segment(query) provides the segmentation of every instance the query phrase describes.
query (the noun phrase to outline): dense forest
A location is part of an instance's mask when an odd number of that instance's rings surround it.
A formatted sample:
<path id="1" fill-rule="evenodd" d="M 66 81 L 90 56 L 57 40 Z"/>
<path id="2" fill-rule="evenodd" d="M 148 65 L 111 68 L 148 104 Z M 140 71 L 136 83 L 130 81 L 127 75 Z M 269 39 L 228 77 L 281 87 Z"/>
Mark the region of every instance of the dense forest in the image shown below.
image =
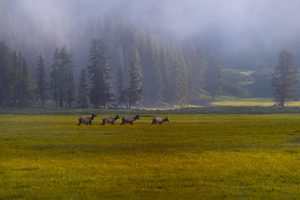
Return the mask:
<path id="1" fill-rule="evenodd" d="M 27 106 L 32 102 L 36 100 L 53 100 L 58 107 L 64 107 L 87 106 L 91 104 L 95 106 L 128 106 L 141 105 L 147 107 L 172 107 L 176 105 L 183 106 L 187 104 L 204 104 L 219 95 L 251 96 L 251 92 L 243 87 L 242 83 L 254 81 L 251 77 L 227 69 L 223 69 L 218 56 L 204 51 L 199 43 L 179 42 L 168 37 L 160 36 L 126 21 L 125 19 L 110 13 L 104 8 L 86 17 L 79 18 L 80 10 L 80 5 L 84 6 L 83 1 L 66 1 L 60 4 L 55 11 L 56 18 L 41 19 L 34 16 L 23 14 L 22 10 L 12 9 L 16 0 L 10 1 L 0 0 L 0 39 L 1 43 L 0 56 L 3 73 L 1 73 L 1 98 L 0 106 Z M 95 41 L 100 42 L 98 52 L 102 52 L 98 60 L 93 55 L 93 49 L 97 49 Z M 26 87 L 25 97 L 19 90 L 21 85 Z M 106 98 L 101 101 L 96 99 L 99 95 Z M 70 12 L 71 8 L 77 8 Z M 128 94 L 131 87 L 131 95 Z M 46 84 L 41 86 L 42 81 Z M 42 75 L 44 79 L 39 80 Z M 137 93 L 132 93 L 133 89 Z"/>

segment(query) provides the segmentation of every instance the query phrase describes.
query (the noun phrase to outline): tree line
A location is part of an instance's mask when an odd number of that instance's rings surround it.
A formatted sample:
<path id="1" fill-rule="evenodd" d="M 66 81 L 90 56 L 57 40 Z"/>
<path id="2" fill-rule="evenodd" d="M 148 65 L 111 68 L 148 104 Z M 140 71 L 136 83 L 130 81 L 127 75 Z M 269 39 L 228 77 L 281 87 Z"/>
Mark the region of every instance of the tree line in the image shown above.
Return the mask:
<path id="1" fill-rule="evenodd" d="M 111 82 L 111 69 L 109 63 L 108 48 L 101 39 L 93 39 L 90 44 L 89 65 L 85 68 L 81 70 L 77 92 L 74 79 L 74 68 L 76 67 L 72 56 L 65 46 L 60 49 L 56 47 L 52 60 L 51 71 L 48 77 L 44 58 L 40 54 L 35 67 L 34 81 L 32 81 L 27 62 L 21 53 L 11 52 L 6 43 L 2 40 L 0 48 L 1 52 L 0 59 L 1 60 L 0 69 L 2 73 L 0 89 L 1 89 L 1 107 L 21 107 L 28 106 L 33 100 L 41 100 L 43 108 L 47 99 L 53 100 L 56 107 L 72 107 L 76 101 L 77 106 L 84 107 L 88 107 L 90 102 L 96 108 L 101 107 L 105 107 L 114 101 L 114 107 L 121 106 L 125 106 L 130 109 L 133 105 L 138 105 L 143 100 L 145 83 L 142 82 L 142 69 L 133 60 L 126 73 L 123 65 L 121 64 L 118 69 L 115 85 L 117 92 L 113 95 Z M 181 69 L 182 65 L 178 64 L 176 69 L 170 73 L 163 73 L 159 70 L 155 71 L 148 84 L 158 88 L 156 95 L 153 99 L 157 105 L 163 104 L 165 99 L 172 103 L 172 98 L 176 98 L 181 105 L 185 103 L 183 98 L 188 95 L 188 72 Z M 205 71 L 206 75 L 210 81 L 209 85 L 204 87 L 215 97 L 216 92 L 208 86 L 212 85 L 215 79 L 211 74 L 219 74 L 214 71 L 214 65 L 220 73 L 218 58 L 212 54 L 210 62 L 215 62 L 210 69 Z M 193 76 L 189 80 L 196 79 L 189 84 L 199 82 L 191 89 L 195 97 L 202 81 L 196 74 L 197 66 L 194 67 Z M 77 98 L 75 93 L 78 93 Z"/>
<path id="2" fill-rule="evenodd" d="M 70 33 L 65 40 L 66 45 L 59 49 L 56 44 L 54 38 L 49 38 L 49 33 L 42 38 L 31 36 L 37 34 L 36 30 L 43 30 L 36 22 L 31 25 L 32 34 L 28 34 L 19 28 L 13 21 L 8 12 L 2 12 L 0 18 L 5 18 L 3 27 L 7 27 L 9 31 L 0 32 L 0 38 L 7 42 L 12 49 L 19 49 L 29 61 L 29 70 L 32 74 L 36 74 L 36 60 L 40 60 L 40 55 L 46 68 L 46 76 L 50 75 L 49 85 L 43 86 L 48 88 L 51 92 L 50 94 L 37 95 L 37 97 L 45 99 L 47 97 L 54 100 L 57 107 L 70 107 L 72 103 L 78 103 L 76 96 L 83 95 L 76 90 L 83 76 L 81 70 L 85 69 L 85 73 L 89 76 L 88 84 L 95 89 L 95 85 L 100 83 L 90 76 L 100 76 L 96 73 L 90 71 L 93 69 L 90 57 L 91 41 L 96 38 L 106 45 L 106 50 L 109 69 L 109 77 L 102 73 L 106 83 L 101 85 L 104 92 L 110 90 L 110 95 L 105 95 L 108 100 L 113 97 L 113 104 L 130 107 L 139 101 L 143 106 L 152 107 L 172 107 L 175 105 L 183 106 L 194 101 L 199 100 L 199 95 L 204 94 L 209 86 L 207 83 L 205 86 L 205 71 L 209 66 L 206 60 L 206 57 L 200 45 L 195 45 L 191 43 L 185 44 L 180 44 L 171 39 L 160 38 L 134 26 L 129 24 L 124 19 L 115 19 L 111 14 L 105 17 L 101 16 L 97 16 L 93 20 L 84 22 L 83 24 L 68 23 L 73 26 L 72 30 L 78 30 L 76 35 Z M 129 77 L 137 76 L 140 80 L 136 87 L 144 86 L 139 91 L 140 95 L 135 94 L 128 88 L 130 83 L 136 82 Z M 89 102 L 98 106 L 103 106 L 104 102 L 96 102 L 89 92 Z M 35 84 L 39 84 L 38 77 L 32 75 L 32 80 Z M 118 80 L 122 78 L 122 72 L 123 70 L 124 85 Z M 135 75 L 130 71 L 134 63 Z M 128 98 L 130 92 L 136 98 Z M 20 40 L 17 38 L 27 38 L 26 43 L 24 39 Z M 64 34 L 64 28 L 62 25 L 61 29 Z M 16 35 L 11 35 L 12 31 Z"/>
<path id="3" fill-rule="evenodd" d="M 109 59 L 106 46 L 101 39 L 93 39 L 90 49 L 89 64 L 86 69 L 82 69 L 79 80 L 78 91 L 78 97 L 75 96 L 75 88 L 73 70 L 75 66 L 72 56 L 64 45 L 61 49 L 56 48 L 53 57 L 51 66 L 52 70 L 49 76 L 50 80 L 48 84 L 45 62 L 44 58 L 40 55 L 37 61 L 34 76 L 36 82 L 32 82 L 27 61 L 23 56 L 21 52 L 11 51 L 4 41 L 0 42 L 0 72 L 1 76 L 0 83 L 0 107 L 27 107 L 32 101 L 40 99 L 44 108 L 45 102 L 49 97 L 50 91 L 50 99 L 54 100 L 56 107 L 64 107 L 64 101 L 67 107 L 72 108 L 72 103 L 76 102 L 78 106 L 85 108 L 89 106 L 89 102 L 96 108 L 101 107 L 105 107 L 114 101 L 116 106 L 123 105 L 130 109 L 132 105 L 138 105 L 143 98 L 144 92 L 140 70 L 133 61 L 126 76 L 123 65 L 119 66 L 116 86 L 118 94 L 114 96 L 112 92 L 110 71 Z M 292 54 L 287 51 L 283 50 L 279 55 L 278 63 L 271 74 L 270 85 L 275 88 L 273 93 L 275 102 L 280 106 L 284 106 L 285 102 L 292 100 L 297 100 L 297 97 L 292 93 L 296 91 L 293 87 L 298 81 L 297 79 L 298 71 L 294 64 L 294 59 Z M 205 77 L 204 92 L 211 95 L 212 99 L 221 94 L 223 89 L 222 73 L 217 56 L 212 54 L 207 64 L 208 68 L 203 73 Z M 199 88 L 200 83 L 193 88 L 196 92 Z M 185 91 L 177 91 L 179 95 L 184 95 Z M 195 80 L 202 80 L 196 75 Z M 189 80 L 194 78 L 190 76 Z M 182 72 L 176 71 L 180 74 Z"/>

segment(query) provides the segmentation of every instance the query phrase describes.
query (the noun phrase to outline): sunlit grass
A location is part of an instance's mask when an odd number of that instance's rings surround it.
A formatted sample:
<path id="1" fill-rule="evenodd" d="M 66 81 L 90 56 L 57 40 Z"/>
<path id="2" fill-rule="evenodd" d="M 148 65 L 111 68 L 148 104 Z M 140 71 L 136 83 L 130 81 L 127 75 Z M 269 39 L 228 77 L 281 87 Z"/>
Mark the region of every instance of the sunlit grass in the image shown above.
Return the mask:
<path id="1" fill-rule="evenodd" d="M 103 116 L 99 114 L 90 126 L 82 125 L 78 126 L 77 116 L 22 116 L 0 115 L 0 198 L 9 199 L 112 199 L 216 199 L 224 198 L 235 199 L 298 199 L 300 195 L 300 145 L 300 136 L 299 115 L 168 115 L 170 122 L 166 122 L 161 125 L 151 125 L 152 115 L 143 115 L 132 125 L 127 124 L 120 126 L 120 120 L 113 126 L 109 124 L 101 126 Z"/>
<path id="2" fill-rule="evenodd" d="M 247 99 L 234 97 L 226 96 L 222 96 L 215 99 L 217 100 L 210 104 L 212 105 L 225 106 L 274 106 L 275 103 L 273 99 L 269 98 L 245 98 Z M 300 101 L 295 101 L 291 102 L 286 102 L 285 105 L 288 106 L 300 106 Z"/>

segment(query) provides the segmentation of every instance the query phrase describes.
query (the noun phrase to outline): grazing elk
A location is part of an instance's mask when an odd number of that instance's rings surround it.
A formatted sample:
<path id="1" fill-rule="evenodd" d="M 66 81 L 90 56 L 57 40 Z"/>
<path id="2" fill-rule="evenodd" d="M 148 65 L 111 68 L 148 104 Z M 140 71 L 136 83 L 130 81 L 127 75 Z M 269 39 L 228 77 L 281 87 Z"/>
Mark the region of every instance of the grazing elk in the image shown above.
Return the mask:
<path id="1" fill-rule="evenodd" d="M 86 125 L 90 124 L 91 125 L 92 120 L 93 122 L 94 117 L 98 116 L 93 114 L 92 113 L 92 117 L 90 118 L 81 118 L 83 117 L 79 118 L 78 117 L 79 122 L 78 127 L 81 123 L 85 123 Z"/>
<path id="2" fill-rule="evenodd" d="M 138 119 L 139 120 L 140 120 L 139 117 L 139 115 L 134 116 L 136 117 L 123 117 L 122 119 L 122 123 L 120 125 L 124 124 L 125 126 L 125 123 L 130 123 L 132 125 L 133 122 Z"/>
<path id="3" fill-rule="evenodd" d="M 169 122 L 168 118 L 166 117 L 165 119 L 158 117 L 154 117 L 151 126 L 152 124 L 156 125 L 154 124 L 159 123 L 160 126 L 161 124 L 162 123 L 168 121 Z"/>
<path id="4" fill-rule="evenodd" d="M 111 125 L 116 125 L 114 123 L 117 119 L 121 119 L 120 118 L 117 114 L 115 118 L 104 118 L 102 119 L 103 123 L 100 125 L 105 125 L 107 123 L 111 123 Z"/>

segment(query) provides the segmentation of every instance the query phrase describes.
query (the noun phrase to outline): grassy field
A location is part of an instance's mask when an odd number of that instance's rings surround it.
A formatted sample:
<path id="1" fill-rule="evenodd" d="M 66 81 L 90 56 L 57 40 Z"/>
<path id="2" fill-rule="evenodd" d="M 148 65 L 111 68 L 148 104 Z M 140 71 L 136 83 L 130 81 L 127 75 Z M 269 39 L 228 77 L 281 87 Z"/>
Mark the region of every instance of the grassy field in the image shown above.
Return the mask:
<path id="1" fill-rule="evenodd" d="M 272 98 L 248 98 L 242 99 L 244 98 L 239 98 L 227 96 L 223 96 L 221 97 L 217 97 L 215 102 L 211 103 L 211 105 L 218 106 L 273 106 L 275 102 L 274 101 Z M 285 102 L 285 105 L 288 106 L 300 106 L 300 101 L 294 101 L 290 102 Z"/>
<path id="2" fill-rule="evenodd" d="M 77 115 L 58 116 L 40 115 L 0 115 L 0 199 L 300 199 L 300 128 L 299 124 L 300 114 L 246 115 L 187 115 L 168 115 L 170 121 L 160 125 L 150 126 L 153 115 L 141 115 L 140 120 L 131 125 L 120 126 L 120 120 L 113 126 L 109 125 L 101 126 L 101 120 L 103 116 L 98 115 L 90 126 L 77 126 Z"/>

